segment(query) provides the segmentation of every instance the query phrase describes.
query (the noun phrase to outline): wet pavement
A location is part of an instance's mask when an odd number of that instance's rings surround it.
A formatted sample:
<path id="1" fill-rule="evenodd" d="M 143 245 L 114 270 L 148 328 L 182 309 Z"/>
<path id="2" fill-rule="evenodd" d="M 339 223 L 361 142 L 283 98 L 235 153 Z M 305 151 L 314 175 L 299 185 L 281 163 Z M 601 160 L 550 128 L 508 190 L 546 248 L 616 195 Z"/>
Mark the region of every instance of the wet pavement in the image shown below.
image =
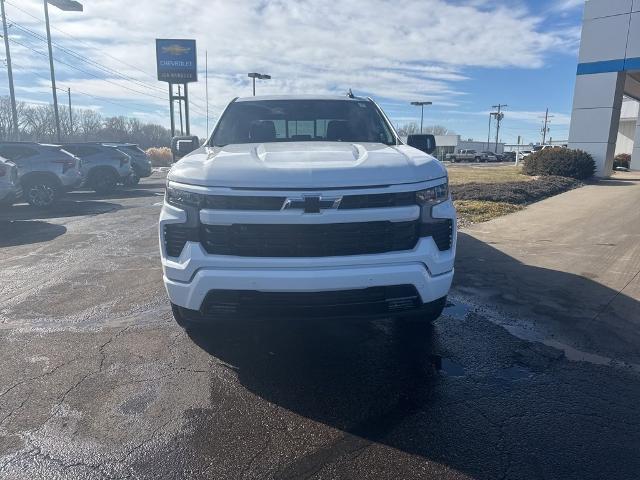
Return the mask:
<path id="1" fill-rule="evenodd" d="M 616 348 L 593 348 L 581 341 L 587 328 L 581 328 L 580 341 L 572 343 L 569 333 L 551 337 L 542 317 L 516 317 L 509 299 L 487 294 L 499 288 L 498 268 L 486 270 L 478 258 L 492 259 L 498 249 L 467 234 L 460 235 L 460 258 L 475 256 L 463 265 L 445 315 L 432 326 L 410 328 L 387 320 L 366 321 L 247 319 L 188 334 L 174 325 L 161 281 L 156 226 L 164 180 L 157 173 L 134 190 L 121 190 L 103 200 L 89 193 L 76 193 L 45 215 L 22 205 L 0 213 L 0 479 L 119 479 L 124 478 L 219 479 L 427 479 L 636 479 L 640 470 L 640 373 L 634 368 L 634 355 L 616 355 Z M 504 276 L 517 273 L 518 262 L 512 261 Z"/>

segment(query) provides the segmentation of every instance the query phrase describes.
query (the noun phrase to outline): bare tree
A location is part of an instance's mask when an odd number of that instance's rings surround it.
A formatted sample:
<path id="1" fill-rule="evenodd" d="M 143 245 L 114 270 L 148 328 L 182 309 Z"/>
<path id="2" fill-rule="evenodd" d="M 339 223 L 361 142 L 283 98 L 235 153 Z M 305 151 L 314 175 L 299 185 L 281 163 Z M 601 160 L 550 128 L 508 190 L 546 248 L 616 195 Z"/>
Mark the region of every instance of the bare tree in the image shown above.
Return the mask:
<path id="1" fill-rule="evenodd" d="M 420 133 L 420 129 L 418 124 L 415 122 L 411 122 L 409 123 L 404 125 L 399 128 L 398 133 L 401 136 L 406 136 Z"/>
<path id="2" fill-rule="evenodd" d="M 92 110 L 82 109 L 79 113 L 79 132 L 82 136 L 83 141 L 93 140 L 97 138 L 102 127 L 102 118 L 99 113 Z"/>
<path id="3" fill-rule="evenodd" d="M 442 125 L 435 125 L 431 126 L 428 126 L 424 128 L 424 133 L 436 135 L 455 135 L 455 132 Z"/>
<path id="4" fill-rule="evenodd" d="M 94 110 L 84 109 L 72 109 L 70 119 L 68 107 L 60 105 L 60 112 L 61 129 L 65 141 L 86 141 L 129 142 L 138 144 L 143 148 L 169 146 L 172 138 L 168 129 L 160 125 L 143 123 L 138 119 L 121 116 L 113 117 L 104 117 Z M 31 105 L 19 101 L 18 108 L 20 139 L 41 142 L 56 142 L 55 119 L 52 105 Z M 0 97 L 0 141 L 10 139 L 12 123 L 10 102 L 8 96 Z"/>

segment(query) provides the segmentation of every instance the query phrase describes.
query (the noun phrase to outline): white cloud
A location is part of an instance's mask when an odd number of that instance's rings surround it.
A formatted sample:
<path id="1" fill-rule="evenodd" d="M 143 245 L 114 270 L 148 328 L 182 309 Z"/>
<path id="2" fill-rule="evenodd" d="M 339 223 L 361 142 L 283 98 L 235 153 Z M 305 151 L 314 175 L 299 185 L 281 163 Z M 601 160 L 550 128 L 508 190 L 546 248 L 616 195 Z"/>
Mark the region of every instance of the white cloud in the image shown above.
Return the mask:
<path id="1" fill-rule="evenodd" d="M 584 7 L 585 0 L 564 0 L 559 2 L 554 6 L 554 10 L 559 11 L 564 11 L 571 10 L 575 9 L 579 7 Z"/>
<path id="2" fill-rule="evenodd" d="M 211 113 L 216 114 L 232 97 L 250 94 L 248 71 L 259 71 L 271 74 L 274 80 L 259 83 L 259 93 L 344 93 L 351 87 L 354 92 L 403 103 L 418 97 L 443 105 L 455 106 L 465 94 L 462 81 L 467 79 L 466 69 L 473 67 L 508 68 L 540 68 L 549 52 L 570 51 L 575 48 L 575 32 L 547 32 L 544 17 L 535 15 L 524 6 L 507 5 L 498 1 L 396 0 L 355 0 L 335 2 L 320 2 L 313 0 L 219 0 L 207 1 L 112 0 L 108 2 L 85 2 L 85 13 L 62 12 L 54 8 L 50 9 L 54 41 L 149 85 L 142 87 L 97 70 L 57 51 L 59 58 L 98 75 L 111 77 L 111 83 L 94 79 L 63 65 L 58 65 L 61 85 L 120 102 L 148 103 L 151 110 L 166 108 L 167 102 L 127 90 L 125 86 L 166 99 L 166 85 L 155 81 L 155 38 L 195 38 L 198 42 L 201 82 L 190 86 L 194 114 L 201 115 L 204 109 L 204 51 L 208 51 Z M 8 16 L 42 34 L 43 26 L 8 3 Z M 20 2 L 20 7 L 41 18 L 41 4 Z M 46 59 L 35 57 L 29 64 L 29 69 L 39 62 L 42 74 L 47 75 Z M 61 34 L 58 28 L 82 40 L 74 41 Z M 131 111 L 143 111 L 132 104 Z M 42 80 L 34 77 L 33 86 Z M 564 4 L 574 4 L 578 1 L 568 0 Z"/>

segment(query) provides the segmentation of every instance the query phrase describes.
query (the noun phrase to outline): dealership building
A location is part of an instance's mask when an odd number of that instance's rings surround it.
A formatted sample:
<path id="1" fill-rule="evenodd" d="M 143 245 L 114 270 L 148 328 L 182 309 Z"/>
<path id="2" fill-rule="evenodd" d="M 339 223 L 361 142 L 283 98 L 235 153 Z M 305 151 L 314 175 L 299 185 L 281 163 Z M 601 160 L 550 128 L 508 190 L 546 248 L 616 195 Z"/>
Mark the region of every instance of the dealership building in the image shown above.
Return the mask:
<path id="1" fill-rule="evenodd" d="M 638 102 L 640 98 L 640 0 L 586 0 L 585 9 L 569 139 L 569 147 L 582 149 L 590 153 L 596 161 L 598 176 L 608 176 L 612 172 L 614 156 L 618 153 L 632 153 L 631 169 L 640 170 L 640 120 L 638 116 Z"/>

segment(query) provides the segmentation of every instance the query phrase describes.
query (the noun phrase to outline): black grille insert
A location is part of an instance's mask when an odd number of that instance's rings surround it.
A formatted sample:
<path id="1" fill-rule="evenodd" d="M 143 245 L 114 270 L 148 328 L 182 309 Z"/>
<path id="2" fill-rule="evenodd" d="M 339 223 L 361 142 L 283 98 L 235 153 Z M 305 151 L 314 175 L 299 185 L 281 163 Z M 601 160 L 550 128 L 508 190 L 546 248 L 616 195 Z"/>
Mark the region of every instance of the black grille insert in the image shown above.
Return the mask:
<path id="1" fill-rule="evenodd" d="M 205 250 L 211 254 L 257 257 L 320 257 L 386 253 L 386 252 L 410 250 L 416 246 L 418 239 L 418 224 L 414 222 L 401 222 L 397 223 L 384 221 L 341 224 L 283 225 L 261 224 L 201 225 L 200 239 Z"/>
<path id="2" fill-rule="evenodd" d="M 282 196 L 243 196 L 221 195 L 209 195 L 205 197 L 203 208 L 207 209 L 226 210 L 271 211 L 276 211 L 281 210 L 287 198 Z M 339 209 L 356 209 L 396 207 L 417 205 L 415 196 L 415 192 L 400 192 L 396 193 L 351 195 L 343 196 Z"/>
<path id="3" fill-rule="evenodd" d="M 446 251 L 452 248 L 453 236 L 453 220 L 449 219 L 433 219 L 426 223 L 421 225 L 421 237 L 432 237 L 440 251 Z"/>
<path id="4" fill-rule="evenodd" d="M 187 227 L 181 224 L 165 224 L 164 229 L 164 233 L 165 247 L 168 255 L 174 257 L 179 257 L 187 241 L 198 241 L 197 229 Z"/>
<path id="5" fill-rule="evenodd" d="M 203 208 L 207 209 L 226 210 L 269 211 L 276 211 L 282 208 L 286 199 L 285 197 L 257 196 L 236 196 L 214 195 L 205 196 L 205 200 Z"/>
<path id="6" fill-rule="evenodd" d="M 351 195 L 343 197 L 342 201 L 339 208 L 344 209 L 386 208 L 417 205 L 415 192 L 401 192 L 399 193 L 376 194 L 356 195 Z"/>

